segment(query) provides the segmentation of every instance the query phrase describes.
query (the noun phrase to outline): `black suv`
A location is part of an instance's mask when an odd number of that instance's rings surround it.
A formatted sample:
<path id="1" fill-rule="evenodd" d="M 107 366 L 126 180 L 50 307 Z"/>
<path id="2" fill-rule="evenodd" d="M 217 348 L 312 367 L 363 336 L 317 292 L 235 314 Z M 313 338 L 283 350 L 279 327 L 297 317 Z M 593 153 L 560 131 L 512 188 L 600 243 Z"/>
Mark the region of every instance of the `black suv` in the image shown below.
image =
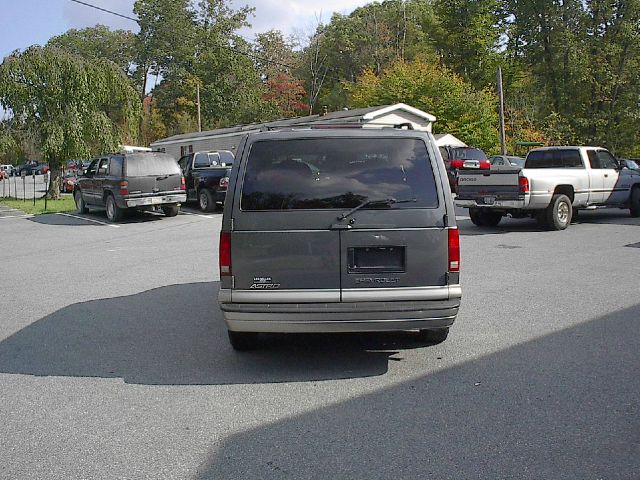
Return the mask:
<path id="1" fill-rule="evenodd" d="M 105 156 L 92 161 L 83 176 L 79 177 L 74 189 L 74 198 L 79 213 L 86 213 L 89 207 L 94 206 L 106 208 L 107 218 L 113 222 L 120 220 L 126 209 L 137 209 L 144 210 L 161 209 L 166 216 L 176 216 L 179 212 L 180 204 L 186 201 L 186 195 L 184 178 L 175 159 L 166 153 L 156 152 L 138 152 L 129 154 L 117 154 Z"/>

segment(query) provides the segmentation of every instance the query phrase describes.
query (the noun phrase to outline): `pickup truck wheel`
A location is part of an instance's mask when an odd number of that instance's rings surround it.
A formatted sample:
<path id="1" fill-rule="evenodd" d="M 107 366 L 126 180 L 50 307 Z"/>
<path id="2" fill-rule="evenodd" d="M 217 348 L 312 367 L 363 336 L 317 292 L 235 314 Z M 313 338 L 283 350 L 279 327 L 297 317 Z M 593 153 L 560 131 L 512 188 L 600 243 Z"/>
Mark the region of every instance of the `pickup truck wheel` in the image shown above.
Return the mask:
<path id="1" fill-rule="evenodd" d="M 210 191 L 206 189 L 202 189 L 198 194 L 199 206 L 202 212 L 210 212 L 214 210 L 216 205 L 213 196 Z"/>
<path id="2" fill-rule="evenodd" d="M 86 214 L 89 211 L 83 199 L 82 194 L 80 190 L 76 190 L 74 194 L 74 199 L 78 213 L 82 214 Z"/>
<path id="3" fill-rule="evenodd" d="M 492 212 L 488 211 L 489 212 L 484 212 L 480 215 L 482 215 L 482 220 L 484 225 L 490 227 L 496 227 L 500 222 L 502 218 L 502 214 L 496 212 Z"/>
<path id="4" fill-rule="evenodd" d="M 447 339 L 449 331 L 448 327 L 443 328 L 433 329 L 420 330 L 419 334 L 422 340 L 424 340 L 434 344 L 443 342 Z"/>
<path id="5" fill-rule="evenodd" d="M 115 199 L 112 194 L 107 196 L 106 203 L 106 211 L 107 219 L 111 222 L 117 222 L 121 220 L 123 216 L 123 209 L 117 206 Z"/>
<path id="6" fill-rule="evenodd" d="M 635 218 L 640 217 L 640 187 L 634 187 L 631 193 L 630 202 L 630 215 Z"/>
<path id="7" fill-rule="evenodd" d="M 178 205 L 164 205 L 166 206 L 162 206 L 162 209 L 166 217 L 174 217 L 178 215 L 180 208 Z"/>
<path id="8" fill-rule="evenodd" d="M 228 330 L 228 336 L 230 343 L 234 350 L 239 351 L 247 351 L 252 350 L 258 347 L 258 334 L 253 332 L 242 332 L 232 331 Z"/>
<path id="9" fill-rule="evenodd" d="M 542 213 L 539 218 L 539 222 L 548 230 L 563 230 L 567 228 L 571 221 L 573 211 L 571 201 L 566 195 L 560 194 L 554 194 L 549 205 Z"/>
<path id="10" fill-rule="evenodd" d="M 471 220 L 474 225 L 479 226 L 483 226 L 482 218 L 480 210 L 476 208 L 470 208 L 469 211 L 469 215 Z"/>

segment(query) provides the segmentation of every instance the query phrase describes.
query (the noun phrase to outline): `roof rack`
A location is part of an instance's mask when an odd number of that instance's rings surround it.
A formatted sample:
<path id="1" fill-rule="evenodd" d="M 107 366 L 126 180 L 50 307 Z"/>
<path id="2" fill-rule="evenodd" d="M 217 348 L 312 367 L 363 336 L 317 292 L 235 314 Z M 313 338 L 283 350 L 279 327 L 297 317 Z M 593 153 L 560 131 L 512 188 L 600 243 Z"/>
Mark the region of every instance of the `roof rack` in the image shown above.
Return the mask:
<path id="1" fill-rule="evenodd" d="M 409 122 L 397 124 L 387 124 L 377 123 L 373 124 L 357 123 L 328 123 L 313 122 L 309 123 L 303 123 L 292 125 L 272 125 L 263 127 L 259 130 L 262 132 L 268 131 L 283 130 L 308 129 L 362 129 L 367 125 L 371 125 L 377 127 L 399 129 L 414 130 L 413 125 Z"/>

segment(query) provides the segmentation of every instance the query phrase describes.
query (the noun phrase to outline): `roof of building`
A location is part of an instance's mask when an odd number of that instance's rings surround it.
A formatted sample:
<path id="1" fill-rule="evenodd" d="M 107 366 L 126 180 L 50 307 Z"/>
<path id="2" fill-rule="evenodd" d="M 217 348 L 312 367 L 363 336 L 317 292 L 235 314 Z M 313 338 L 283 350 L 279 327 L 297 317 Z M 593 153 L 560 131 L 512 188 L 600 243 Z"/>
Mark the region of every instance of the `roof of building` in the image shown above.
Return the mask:
<path id="1" fill-rule="evenodd" d="M 176 135 L 151 143 L 155 146 L 167 143 L 174 143 L 186 140 L 194 140 L 238 133 L 247 133 L 275 127 L 283 127 L 316 123 L 330 124 L 353 123 L 364 123 L 397 110 L 402 110 L 431 122 L 437 120 L 434 116 L 413 107 L 403 104 L 399 104 L 361 108 L 332 112 L 322 115 L 314 115 L 282 119 L 263 123 L 257 123 L 199 132 Z"/>

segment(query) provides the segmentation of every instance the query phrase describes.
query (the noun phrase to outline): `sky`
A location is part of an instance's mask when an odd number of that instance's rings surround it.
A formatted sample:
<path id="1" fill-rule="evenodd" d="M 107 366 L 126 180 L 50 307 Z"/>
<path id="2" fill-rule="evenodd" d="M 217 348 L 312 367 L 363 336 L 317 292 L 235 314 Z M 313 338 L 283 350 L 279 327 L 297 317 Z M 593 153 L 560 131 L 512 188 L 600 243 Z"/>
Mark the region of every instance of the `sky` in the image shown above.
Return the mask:
<path id="1" fill-rule="evenodd" d="M 0 0 L 0 59 L 16 49 L 24 49 L 33 44 L 45 44 L 51 37 L 62 33 L 71 28 L 83 28 L 100 23 L 113 28 L 121 28 L 136 31 L 137 25 L 132 21 L 112 15 L 66 0 Z M 273 29 L 279 29 L 287 35 L 294 34 L 307 33 L 313 30 L 319 19 L 327 23 L 334 12 L 347 14 L 357 7 L 371 2 L 371 0 L 231 0 L 231 4 L 235 9 L 247 5 L 255 8 L 255 16 L 249 19 L 253 27 L 239 32 L 247 38 L 252 39 L 254 34 Z M 134 0 L 84 0 L 84 1 L 128 16 L 135 17 L 132 9 Z"/>

